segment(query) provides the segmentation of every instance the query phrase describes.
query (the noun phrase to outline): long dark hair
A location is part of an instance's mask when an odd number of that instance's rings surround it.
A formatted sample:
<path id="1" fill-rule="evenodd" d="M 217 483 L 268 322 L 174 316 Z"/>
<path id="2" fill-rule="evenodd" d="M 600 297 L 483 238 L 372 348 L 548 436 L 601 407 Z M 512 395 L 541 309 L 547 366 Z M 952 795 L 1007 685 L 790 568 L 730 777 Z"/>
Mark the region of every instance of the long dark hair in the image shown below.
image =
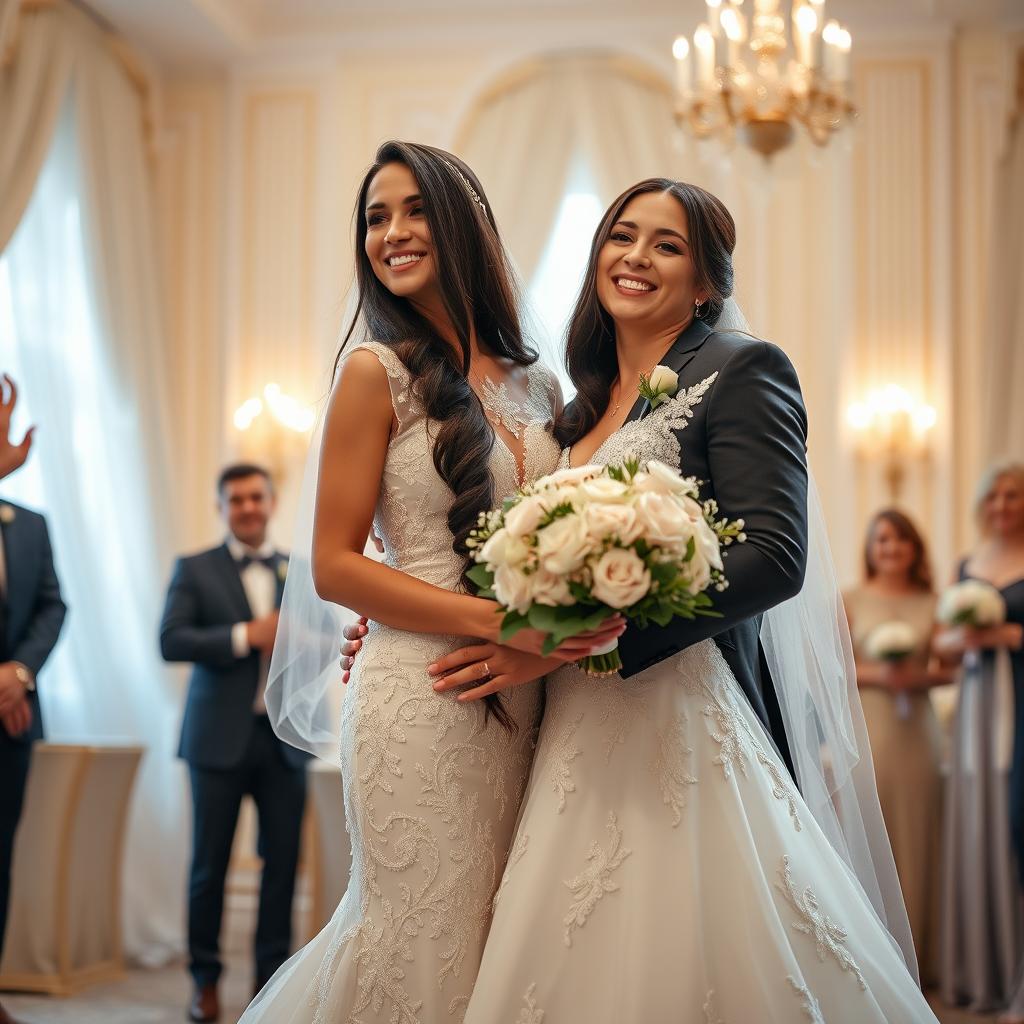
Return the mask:
<path id="1" fill-rule="evenodd" d="M 358 302 L 355 316 L 338 353 L 336 368 L 361 316 L 369 337 L 392 348 L 410 372 L 427 416 L 440 424 L 433 446 L 433 465 L 454 496 L 447 518 L 454 551 L 466 560 L 465 570 L 470 567 L 466 542 L 481 513 L 495 506 L 494 481 L 488 464 L 495 436 L 479 401 L 468 382 L 472 332 L 489 351 L 523 366 L 535 363 L 539 355 L 525 344 L 520 327 L 515 279 L 484 190 L 473 171 L 455 155 L 423 144 L 389 141 L 380 146 L 360 188 L 354 214 Z M 406 165 L 417 181 L 430 234 L 439 291 L 462 356 L 407 299 L 395 296 L 376 276 L 365 250 L 367 228 L 365 209 L 371 181 L 386 164 Z M 514 723 L 497 694 L 487 698 L 487 708 L 506 729 L 514 730 Z M 473 589 L 463 571 L 463 589 Z"/>
<path id="2" fill-rule="evenodd" d="M 887 508 L 878 512 L 873 516 L 866 532 L 863 557 L 865 577 L 870 580 L 878 573 L 871 557 L 871 547 L 876 529 L 882 521 L 888 523 L 902 540 L 909 542 L 913 546 L 914 558 L 908 571 L 908 580 L 914 588 L 926 592 L 933 591 L 933 577 L 926 545 L 922 535 L 914 523 L 905 513 L 893 508 Z"/>
<path id="3" fill-rule="evenodd" d="M 576 400 L 568 406 L 555 425 L 555 436 L 562 446 L 569 446 L 590 432 L 607 408 L 611 389 L 618 370 L 613 319 L 600 303 L 597 291 L 597 266 L 600 253 L 627 204 L 639 195 L 656 192 L 670 194 L 680 203 L 687 217 L 690 254 L 696 269 L 698 286 L 708 297 L 700 319 L 713 327 L 733 289 L 732 253 L 735 246 L 735 225 L 731 214 L 719 199 L 698 186 L 665 178 L 651 178 L 640 182 L 623 192 L 606 211 L 595 233 L 581 289 L 567 329 L 566 366 L 577 391 Z"/>

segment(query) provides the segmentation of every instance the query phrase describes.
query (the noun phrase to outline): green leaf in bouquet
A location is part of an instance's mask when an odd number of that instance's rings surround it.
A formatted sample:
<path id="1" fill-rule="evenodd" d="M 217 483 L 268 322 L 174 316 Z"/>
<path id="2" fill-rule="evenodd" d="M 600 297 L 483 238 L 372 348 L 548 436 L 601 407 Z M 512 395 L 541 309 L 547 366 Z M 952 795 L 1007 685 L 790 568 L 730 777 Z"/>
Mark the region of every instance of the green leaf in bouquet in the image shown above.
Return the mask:
<path id="1" fill-rule="evenodd" d="M 688 541 L 686 550 L 685 561 L 689 562 L 695 554 L 696 546 L 695 538 L 691 536 Z"/>
<path id="2" fill-rule="evenodd" d="M 477 563 L 470 568 L 466 574 L 469 580 L 475 584 L 480 589 L 481 595 L 483 591 L 493 592 L 494 574 L 485 563 Z M 485 596 L 493 596 L 492 592 Z"/>
<path id="3" fill-rule="evenodd" d="M 599 603 L 592 596 L 584 585 L 578 582 L 569 580 L 569 586 L 570 592 L 579 604 L 590 606 L 595 605 Z"/>
<path id="4" fill-rule="evenodd" d="M 501 629 L 499 639 L 502 644 L 507 643 L 509 639 L 513 636 L 520 630 L 527 627 L 530 623 L 528 617 L 514 610 L 508 610 L 502 621 Z"/>

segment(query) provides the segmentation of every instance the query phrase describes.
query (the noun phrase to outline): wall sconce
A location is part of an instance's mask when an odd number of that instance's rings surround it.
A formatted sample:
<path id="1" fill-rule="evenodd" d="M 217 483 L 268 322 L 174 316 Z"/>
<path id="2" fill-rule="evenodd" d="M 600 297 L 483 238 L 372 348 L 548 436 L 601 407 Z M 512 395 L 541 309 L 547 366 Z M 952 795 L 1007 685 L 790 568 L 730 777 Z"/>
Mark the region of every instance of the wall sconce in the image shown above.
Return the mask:
<path id="1" fill-rule="evenodd" d="M 900 386 L 891 383 L 868 392 L 863 401 L 852 404 L 847 410 L 847 420 L 856 437 L 856 450 L 863 458 L 884 458 L 884 471 L 890 502 L 895 505 L 900 498 L 906 473 L 906 465 L 911 459 L 926 457 L 928 453 L 928 435 L 937 422 L 937 414 L 935 409 Z"/>
<path id="2" fill-rule="evenodd" d="M 304 443 L 315 422 L 315 409 L 282 391 L 277 383 L 267 383 L 261 395 L 248 398 L 236 410 L 233 418 L 234 426 L 243 436 L 245 449 L 256 459 L 267 464 L 273 475 L 279 479 L 283 478 L 290 455 L 304 449 Z"/>

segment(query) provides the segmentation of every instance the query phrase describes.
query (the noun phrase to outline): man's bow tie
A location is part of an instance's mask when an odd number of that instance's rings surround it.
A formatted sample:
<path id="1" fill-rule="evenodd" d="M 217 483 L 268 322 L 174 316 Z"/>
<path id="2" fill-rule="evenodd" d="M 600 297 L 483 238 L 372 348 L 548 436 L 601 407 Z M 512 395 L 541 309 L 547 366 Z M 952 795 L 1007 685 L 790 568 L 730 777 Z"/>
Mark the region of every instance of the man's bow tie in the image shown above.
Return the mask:
<path id="1" fill-rule="evenodd" d="M 264 557 L 253 556 L 246 554 L 236 561 L 240 572 L 243 571 L 252 564 L 257 563 L 261 564 L 272 570 L 275 568 L 276 556 L 272 555 Z"/>

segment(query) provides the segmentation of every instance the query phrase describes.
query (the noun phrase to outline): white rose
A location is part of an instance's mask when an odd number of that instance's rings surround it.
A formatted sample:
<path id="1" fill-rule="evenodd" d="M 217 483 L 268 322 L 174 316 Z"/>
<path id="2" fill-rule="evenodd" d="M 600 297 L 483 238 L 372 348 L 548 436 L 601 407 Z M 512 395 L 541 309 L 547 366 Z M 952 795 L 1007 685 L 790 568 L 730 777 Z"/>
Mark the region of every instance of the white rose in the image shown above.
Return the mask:
<path id="1" fill-rule="evenodd" d="M 723 567 L 719 538 L 712 528 L 708 524 L 702 516 L 693 522 L 695 530 L 694 535 L 697 546 L 697 550 L 709 563 L 715 569 L 721 571 Z"/>
<path id="2" fill-rule="evenodd" d="M 651 390 L 658 394 L 670 396 L 674 395 L 678 388 L 678 374 L 665 365 L 658 364 L 652 372 L 649 379 Z"/>
<path id="3" fill-rule="evenodd" d="M 575 599 L 571 593 L 568 581 L 565 576 L 542 569 L 530 577 L 533 594 L 533 600 L 540 604 L 552 606 L 569 606 L 576 603 Z"/>
<path id="4" fill-rule="evenodd" d="M 653 543 L 674 546 L 685 546 L 686 542 L 694 533 L 695 526 L 683 505 L 675 497 L 655 492 L 647 492 L 640 495 L 634 506 L 641 529 L 641 535 Z"/>
<path id="5" fill-rule="evenodd" d="M 524 537 L 535 532 L 546 511 L 544 502 L 538 496 L 531 496 L 522 499 L 505 514 L 505 528 L 512 537 Z"/>
<path id="6" fill-rule="evenodd" d="M 499 566 L 505 564 L 515 566 L 521 566 L 528 558 L 530 551 L 529 546 L 520 539 L 511 535 L 507 529 L 502 528 L 490 537 L 479 551 L 484 562 L 491 566 Z"/>
<path id="7" fill-rule="evenodd" d="M 610 477 L 598 477 L 598 478 L 586 481 L 579 486 L 579 490 L 582 497 L 589 502 L 612 504 L 627 502 L 629 495 L 629 488 L 625 484 Z"/>
<path id="8" fill-rule="evenodd" d="M 583 515 L 588 538 L 593 545 L 597 545 L 607 538 L 618 537 L 623 544 L 630 544 L 640 535 L 641 529 L 634 508 L 627 504 L 590 504 L 585 507 Z"/>
<path id="9" fill-rule="evenodd" d="M 648 460 L 645 470 L 634 478 L 634 486 L 640 491 L 647 491 L 666 494 L 685 494 L 690 488 L 690 483 L 686 480 L 674 469 L 668 465 L 657 460 Z"/>
<path id="10" fill-rule="evenodd" d="M 494 588 L 495 595 L 499 603 L 522 614 L 527 612 L 533 600 L 533 590 L 531 577 L 514 567 L 507 565 L 500 565 L 495 572 Z"/>
<path id="11" fill-rule="evenodd" d="M 906 622 L 895 621 L 883 622 L 870 631 L 864 641 L 864 650 L 868 657 L 877 660 L 901 658 L 911 654 L 920 642 L 917 631 Z"/>
<path id="12" fill-rule="evenodd" d="M 573 514 L 555 520 L 539 532 L 537 543 L 538 555 L 543 569 L 550 573 L 564 576 L 580 568 L 585 558 L 592 549 L 585 525 L 580 516 Z"/>
<path id="13" fill-rule="evenodd" d="M 964 623 L 975 627 L 982 628 L 1000 625 L 1005 621 L 1006 613 L 1005 601 L 999 591 L 989 584 L 982 581 L 968 579 L 953 585 L 945 590 L 941 596 L 937 611 L 938 620 L 946 624 Z"/>
<path id="14" fill-rule="evenodd" d="M 592 567 L 592 595 L 610 607 L 620 609 L 627 608 L 641 600 L 649 591 L 651 583 L 650 571 L 632 549 L 613 548 L 603 554 Z"/>
<path id="15" fill-rule="evenodd" d="M 536 480 L 533 485 L 538 491 L 549 488 L 574 487 L 585 480 L 598 475 L 602 472 L 603 467 L 595 464 L 589 464 L 584 466 L 563 469 L 541 477 Z"/>

